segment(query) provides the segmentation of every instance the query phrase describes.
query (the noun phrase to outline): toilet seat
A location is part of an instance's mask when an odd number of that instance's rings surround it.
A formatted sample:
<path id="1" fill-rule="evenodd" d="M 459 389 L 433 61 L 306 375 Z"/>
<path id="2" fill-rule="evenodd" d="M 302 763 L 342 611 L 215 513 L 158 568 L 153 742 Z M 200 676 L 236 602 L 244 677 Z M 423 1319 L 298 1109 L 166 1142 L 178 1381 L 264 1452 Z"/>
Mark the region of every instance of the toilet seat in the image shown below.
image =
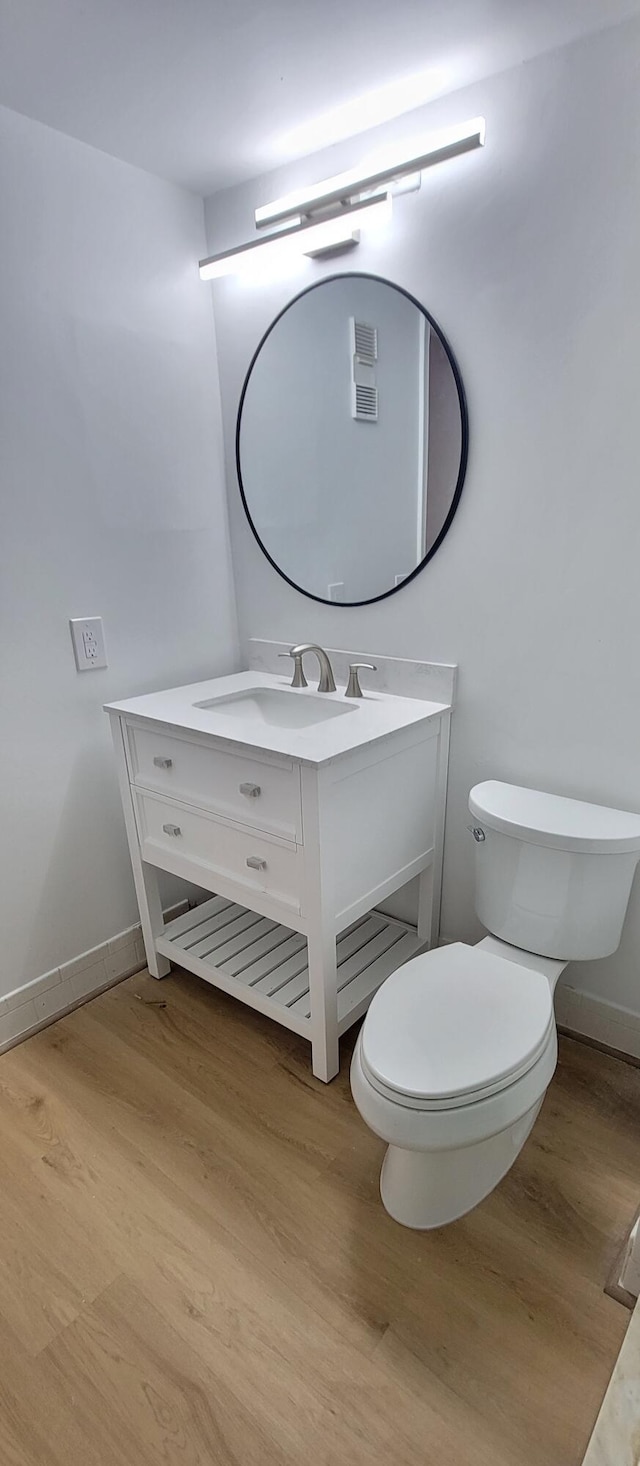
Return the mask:
<path id="1" fill-rule="evenodd" d="M 474 1105 L 512 1086 L 533 1068 L 556 1035 L 550 985 L 543 974 L 478 948 L 458 943 L 418 956 L 389 977 L 373 998 L 361 1033 L 360 1058 L 364 1075 L 374 1089 L 395 1105 L 426 1111 L 450 1110 Z"/>

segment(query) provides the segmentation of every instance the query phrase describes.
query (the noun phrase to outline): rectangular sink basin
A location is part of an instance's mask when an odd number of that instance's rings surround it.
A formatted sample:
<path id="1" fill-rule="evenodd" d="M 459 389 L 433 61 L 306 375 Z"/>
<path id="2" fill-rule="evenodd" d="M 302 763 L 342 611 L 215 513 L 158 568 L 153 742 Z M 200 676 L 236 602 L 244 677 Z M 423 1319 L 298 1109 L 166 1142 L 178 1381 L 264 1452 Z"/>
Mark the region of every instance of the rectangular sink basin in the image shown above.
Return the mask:
<path id="1" fill-rule="evenodd" d="M 253 724 L 290 728 L 299 728 L 313 726 L 358 710 L 352 703 L 344 705 L 312 693 L 294 692 L 284 689 L 256 687 L 225 696 L 195 703 L 195 707 Z"/>

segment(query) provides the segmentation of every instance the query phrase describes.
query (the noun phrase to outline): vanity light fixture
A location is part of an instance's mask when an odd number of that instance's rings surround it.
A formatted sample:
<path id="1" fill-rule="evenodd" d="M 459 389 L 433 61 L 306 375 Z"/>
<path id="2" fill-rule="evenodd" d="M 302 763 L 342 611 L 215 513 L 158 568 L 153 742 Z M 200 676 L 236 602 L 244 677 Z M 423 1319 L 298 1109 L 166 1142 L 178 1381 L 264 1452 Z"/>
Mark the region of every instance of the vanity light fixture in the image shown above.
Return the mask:
<path id="1" fill-rule="evenodd" d="M 350 204 L 328 218 L 304 220 L 300 219 L 290 227 L 282 229 L 271 235 L 253 240 L 247 244 L 209 257 L 201 261 L 199 267 L 201 280 L 210 280 L 232 274 L 256 272 L 263 266 L 287 257 L 305 255 L 316 257 L 325 252 L 358 243 L 360 227 L 386 223 L 391 215 L 391 195 L 383 192 L 378 198 Z"/>
<path id="2" fill-rule="evenodd" d="M 408 150 L 390 148 L 357 168 L 297 191 L 255 210 L 255 224 L 258 231 L 271 224 L 272 232 L 241 246 L 208 257 L 199 263 L 200 277 L 206 281 L 233 274 L 256 273 L 278 261 L 302 255 L 315 257 L 329 251 L 350 247 L 359 242 L 359 232 L 362 227 L 385 222 L 391 217 L 392 193 L 420 186 L 422 169 L 484 145 L 485 119 L 477 118 L 432 134 Z"/>
<path id="3" fill-rule="evenodd" d="M 483 118 L 477 118 L 434 133 L 424 138 L 421 145 L 410 149 L 388 149 L 375 158 L 365 161 L 360 167 L 296 191 L 255 210 L 255 228 L 262 228 L 342 202 L 353 202 L 365 194 L 371 195 L 387 192 L 391 185 L 404 178 L 421 173 L 422 169 L 485 145 L 485 122 Z"/>

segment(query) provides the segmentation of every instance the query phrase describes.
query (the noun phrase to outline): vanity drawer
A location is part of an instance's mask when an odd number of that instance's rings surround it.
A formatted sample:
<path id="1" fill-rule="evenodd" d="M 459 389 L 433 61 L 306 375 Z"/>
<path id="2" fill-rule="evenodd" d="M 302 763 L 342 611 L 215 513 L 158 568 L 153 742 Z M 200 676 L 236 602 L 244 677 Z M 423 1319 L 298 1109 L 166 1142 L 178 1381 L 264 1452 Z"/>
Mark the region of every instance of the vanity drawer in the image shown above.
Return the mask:
<path id="1" fill-rule="evenodd" d="M 271 763 L 249 755 L 241 755 L 130 724 L 127 728 L 130 765 L 134 783 L 209 810 L 233 820 L 302 843 L 301 803 L 299 769 L 292 762 Z"/>
<path id="2" fill-rule="evenodd" d="M 252 892 L 259 892 L 297 912 L 301 910 L 302 868 L 302 850 L 293 844 L 214 817 L 136 789 L 135 795 L 142 859 L 188 879 L 208 885 L 210 876 L 220 877 L 245 891 L 248 903 Z"/>

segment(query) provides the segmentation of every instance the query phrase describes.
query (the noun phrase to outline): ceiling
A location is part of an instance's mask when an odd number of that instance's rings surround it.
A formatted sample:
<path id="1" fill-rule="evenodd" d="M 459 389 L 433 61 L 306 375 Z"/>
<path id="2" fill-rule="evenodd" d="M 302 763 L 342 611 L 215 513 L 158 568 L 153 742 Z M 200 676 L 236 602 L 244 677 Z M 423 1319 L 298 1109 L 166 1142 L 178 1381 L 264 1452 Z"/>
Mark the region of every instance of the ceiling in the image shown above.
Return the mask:
<path id="1" fill-rule="evenodd" d="M 0 103 L 120 158 L 206 194 L 267 170 L 398 113 L 425 101 L 640 12 L 640 0 L 0 0 Z M 396 85 L 376 117 L 364 103 L 356 116 L 325 117 L 328 112 L 391 83 Z M 420 85 L 406 81 L 421 72 Z"/>

